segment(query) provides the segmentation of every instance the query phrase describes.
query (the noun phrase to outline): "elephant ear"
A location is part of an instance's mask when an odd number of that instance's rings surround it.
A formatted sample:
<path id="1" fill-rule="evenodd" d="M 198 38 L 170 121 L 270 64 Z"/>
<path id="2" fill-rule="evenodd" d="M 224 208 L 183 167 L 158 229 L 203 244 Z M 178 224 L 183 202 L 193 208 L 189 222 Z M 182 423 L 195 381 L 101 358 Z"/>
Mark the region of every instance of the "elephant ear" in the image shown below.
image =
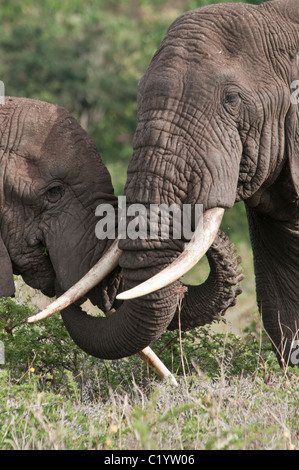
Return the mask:
<path id="1" fill-rule="evenodd" d="M 6 297 L 13 296 L 15 291 L 13 276 L 13 271 L 11 261 L 8 252 L 4 243 L 0 235 L 0 297 Z"/>
<path id="2" fill-rule="evenodd" d="M 295 193 L 295 199 L 299 201 L 299 108 L 299 22 L 299 0 L 273 0 L 275 1 L 262 3 L 261 8 L 276 9 L 279 13 L 286 21 L 286 32 L 291 27 L 292 33 L 286 35 L 286 44 L 289 51 L 290 63 L 290 70 L 288 87 L 291 98 L 290 105 L 285 121 L 285 128 L 286 150 L 289 163 L 289 167 L 291 175 L 291 180 Z M 290 36 L 292 40 L 290 41 Z"/>
<path id="3" fill-rule="evenodd" d="M 290 172 L 293 185 L 295 191 L 296 199 L 299 200 L 299 79 L 299 51 L 293 59 L 290 77 L 291 99 L 291 103 L 286 117 L 285 124 L 286 151 L 289 163 Z"/>

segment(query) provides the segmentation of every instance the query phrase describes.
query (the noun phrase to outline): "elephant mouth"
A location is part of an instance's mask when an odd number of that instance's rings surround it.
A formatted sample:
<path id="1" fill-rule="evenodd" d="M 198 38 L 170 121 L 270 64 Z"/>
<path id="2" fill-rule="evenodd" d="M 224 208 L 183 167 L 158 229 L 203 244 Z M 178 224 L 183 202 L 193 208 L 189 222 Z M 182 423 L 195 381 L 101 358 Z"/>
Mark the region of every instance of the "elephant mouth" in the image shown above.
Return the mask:
<path id="1" fill-rule="evenodd" d="M 26 254 L 26 256 L 22 255 L 22 260 L 13 260 L 13 271 L 15 275 L 20 275 L 23 279 L 25 283 L 34 289 L 38 289 L 45 295 L 50 298 L 55 296 L 55 284 L 56 276 L 54 268 L 49 255 L 44 245 L 40 245 L 34 251 Z"/>
<path id="2" fill-rule="evenodd" d="M 215 208 L 207 210 L 203 215 L 203 224 L 204 230 L 199 224 L 192 238 L 180 256 L 170 265 L 151 279 L 150 279 L 130 290 L 117 295 L 117 299 L 123 300 L 135 298 L 151 293 L 169 285 L 179 279 L 195 265 L 205 254 L 213 243 L 221 223 L 224 212 L 224 208 Z M 118 240 L 115 240 L 109 249 L 88 273 L 79 281 L 53 302 L 45 309 L 41 312 L 28 318 L 27 322 L 33 322 L 44 319 L 65 308 L 81 299 L 96 286 L 118 266 L 120 256 L 122 252 L 118 246 Z"/>

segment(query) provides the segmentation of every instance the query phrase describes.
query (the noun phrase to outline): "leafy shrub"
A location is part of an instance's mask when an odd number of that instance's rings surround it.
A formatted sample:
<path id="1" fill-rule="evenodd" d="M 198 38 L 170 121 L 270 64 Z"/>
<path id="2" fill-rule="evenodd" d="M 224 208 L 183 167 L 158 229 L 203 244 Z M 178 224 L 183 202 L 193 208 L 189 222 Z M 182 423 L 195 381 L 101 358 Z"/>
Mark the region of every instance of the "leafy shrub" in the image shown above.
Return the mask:
<path id="1" fill-rule="evenodd" d="M 55 315 L 43 322 L 28 324 L 25 318 L 34 312 L 30 305 L 20 305 L 12 299 L 0 299 L 0 340 L 4 343 L 5 353 L 5 368 L 9 370 L 12 378 L 18 379 L 32 370 L 39 375 L 41 386 L 48 385 L 60 390 L 64 387 L 69 388 L 70 381 L 66 372 L 70 372 L 80 385 L 85 394 L 93 394 L 107 395 L 109 387 L 126 390 L 130 389 L 132 378 L 142 385 L 149 376 L 154 377 L 137 356 L 113 361 L 102 361 L 87 355 L 77 347 L 69 336 L 59 315 Z M 269 342 L 262 334 L 260 338 L 257 332 L 248 331 L 244 337 L 238 337 L 232 334 L 216 333 L 209 326 L 184 333 L 180 336 L 177 332 L 166 332 L 152 347 L 169 369 L 179 376 L 196 374 L 200 370 L 209 376 L 211 380 L 217 379 L 223 368 L 228 376 L 254 373 L 258 367 L 279 368 Z"/>
<path id="2" fill-rule="evenodd" d="M 59 316 L 55 316 L 41 323 L 27 324 L 24 319 L 34 311 L 30 305 L 19 305 L 12 299 L 2 299 L 0 303 L 0 339 L 5 345 L 6 360 L 0 371 L 0 449 L 190 449 L 295 448 L 297 423 L 295 410 L 298 405 L 298 371 L 292 372 L 288 378 L 279 367 L 268 340 L 253 323 L 244 337 L 214 332 L 211 326 L 182 334 L 167 332 L 152 346 L 168 368 L 175 373 L 178 381 L 177 389 L 163 382 L 148 370 L 137 356 L 117 361 L 102 361 L 89 357 L 77 348 L 69 337 Z"/>

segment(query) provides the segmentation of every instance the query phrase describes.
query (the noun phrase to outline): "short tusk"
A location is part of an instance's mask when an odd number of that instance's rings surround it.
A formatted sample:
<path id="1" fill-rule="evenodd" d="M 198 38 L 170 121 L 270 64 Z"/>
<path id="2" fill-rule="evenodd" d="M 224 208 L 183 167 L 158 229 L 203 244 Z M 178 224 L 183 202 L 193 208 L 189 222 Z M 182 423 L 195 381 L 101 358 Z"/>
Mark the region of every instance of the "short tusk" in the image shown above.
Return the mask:
<path id="1" fill-rule="evenodd" d="M 148 346 L 138 353 L 138 355 L 146 364 L 150 368 L 158 375 L 164 380 L 170 384 L 175 386 L 179 386 L 174 376 L 170 371 L 163 363 L 152 349 Z M 115 312 L 115 309 L 113 309 L 108 312 L 106 312 L 106 316 L 109 316 Z"/>
<path id="2" fill-rule="evenodd" d="M 167 368 L 159 358 L 149 346 L 148 346 L 138 353 L 139 357 L 150 367 L 155 371 L 157 375 L 158 375 L 163 379 L 167 381 L 171 384 L 175 386 L 179 386 L 175 378 L 171 372 Z"/>
<path id="3" fill-rule="evenodd" d="M 107 276 L 118 264 L 121 253 L 121 251 L 118 247 L 118 239 L 113 242 L 113 243 L 107 252 L 103 256 L 86 275 L 63 294 L 42 311 L 27 318 L 27 322 L 32 323 L 46 318 L 67 307 L 81 298 Z"/>
<path id="4" fill-rule="evenodd" d="M 204 255 L 210 247 L 215 238 L 221 223 L 224 212 L 224 208 L 214 208 L 207 211 L 203 214 L 203 220 L 198 225 L 189 243 L 184 250 L 175 261 L 168 266 L 162 271 L 146 281 L 129 290 L 117 295 L 117 299 L 125 300 L 135 298 L 149 294 L 174 282 L 190 270 Z"/>

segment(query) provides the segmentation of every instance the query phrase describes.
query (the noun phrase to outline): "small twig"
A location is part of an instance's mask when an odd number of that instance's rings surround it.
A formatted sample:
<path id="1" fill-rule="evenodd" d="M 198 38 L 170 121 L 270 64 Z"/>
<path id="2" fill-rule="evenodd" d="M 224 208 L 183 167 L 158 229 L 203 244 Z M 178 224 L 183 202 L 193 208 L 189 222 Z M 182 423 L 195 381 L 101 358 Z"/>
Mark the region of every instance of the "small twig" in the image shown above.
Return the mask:
<path id="1" fill-rule="evenodd" d="M 184 360 L 183 356 L 182 339 L 181 320 L 180 314 L 181 314 L 182 303 L 185 293 L 188 289 L 184 286 L 183 286 L 178 289 L 179 298 L 178 311 L 178 317 L 179 335 L 179 339 L 180 351 L 183 374 L 187 392 L 188 395 L 188 389 Z"/>
<path id="2" fill-rule="evenodd" d="M 174 337 L 168 340 L 166 344 L 159 350 L 159 354 L 161 354 L 167 349 L 169 345 L 177 339 L 177 336 Z"/>

